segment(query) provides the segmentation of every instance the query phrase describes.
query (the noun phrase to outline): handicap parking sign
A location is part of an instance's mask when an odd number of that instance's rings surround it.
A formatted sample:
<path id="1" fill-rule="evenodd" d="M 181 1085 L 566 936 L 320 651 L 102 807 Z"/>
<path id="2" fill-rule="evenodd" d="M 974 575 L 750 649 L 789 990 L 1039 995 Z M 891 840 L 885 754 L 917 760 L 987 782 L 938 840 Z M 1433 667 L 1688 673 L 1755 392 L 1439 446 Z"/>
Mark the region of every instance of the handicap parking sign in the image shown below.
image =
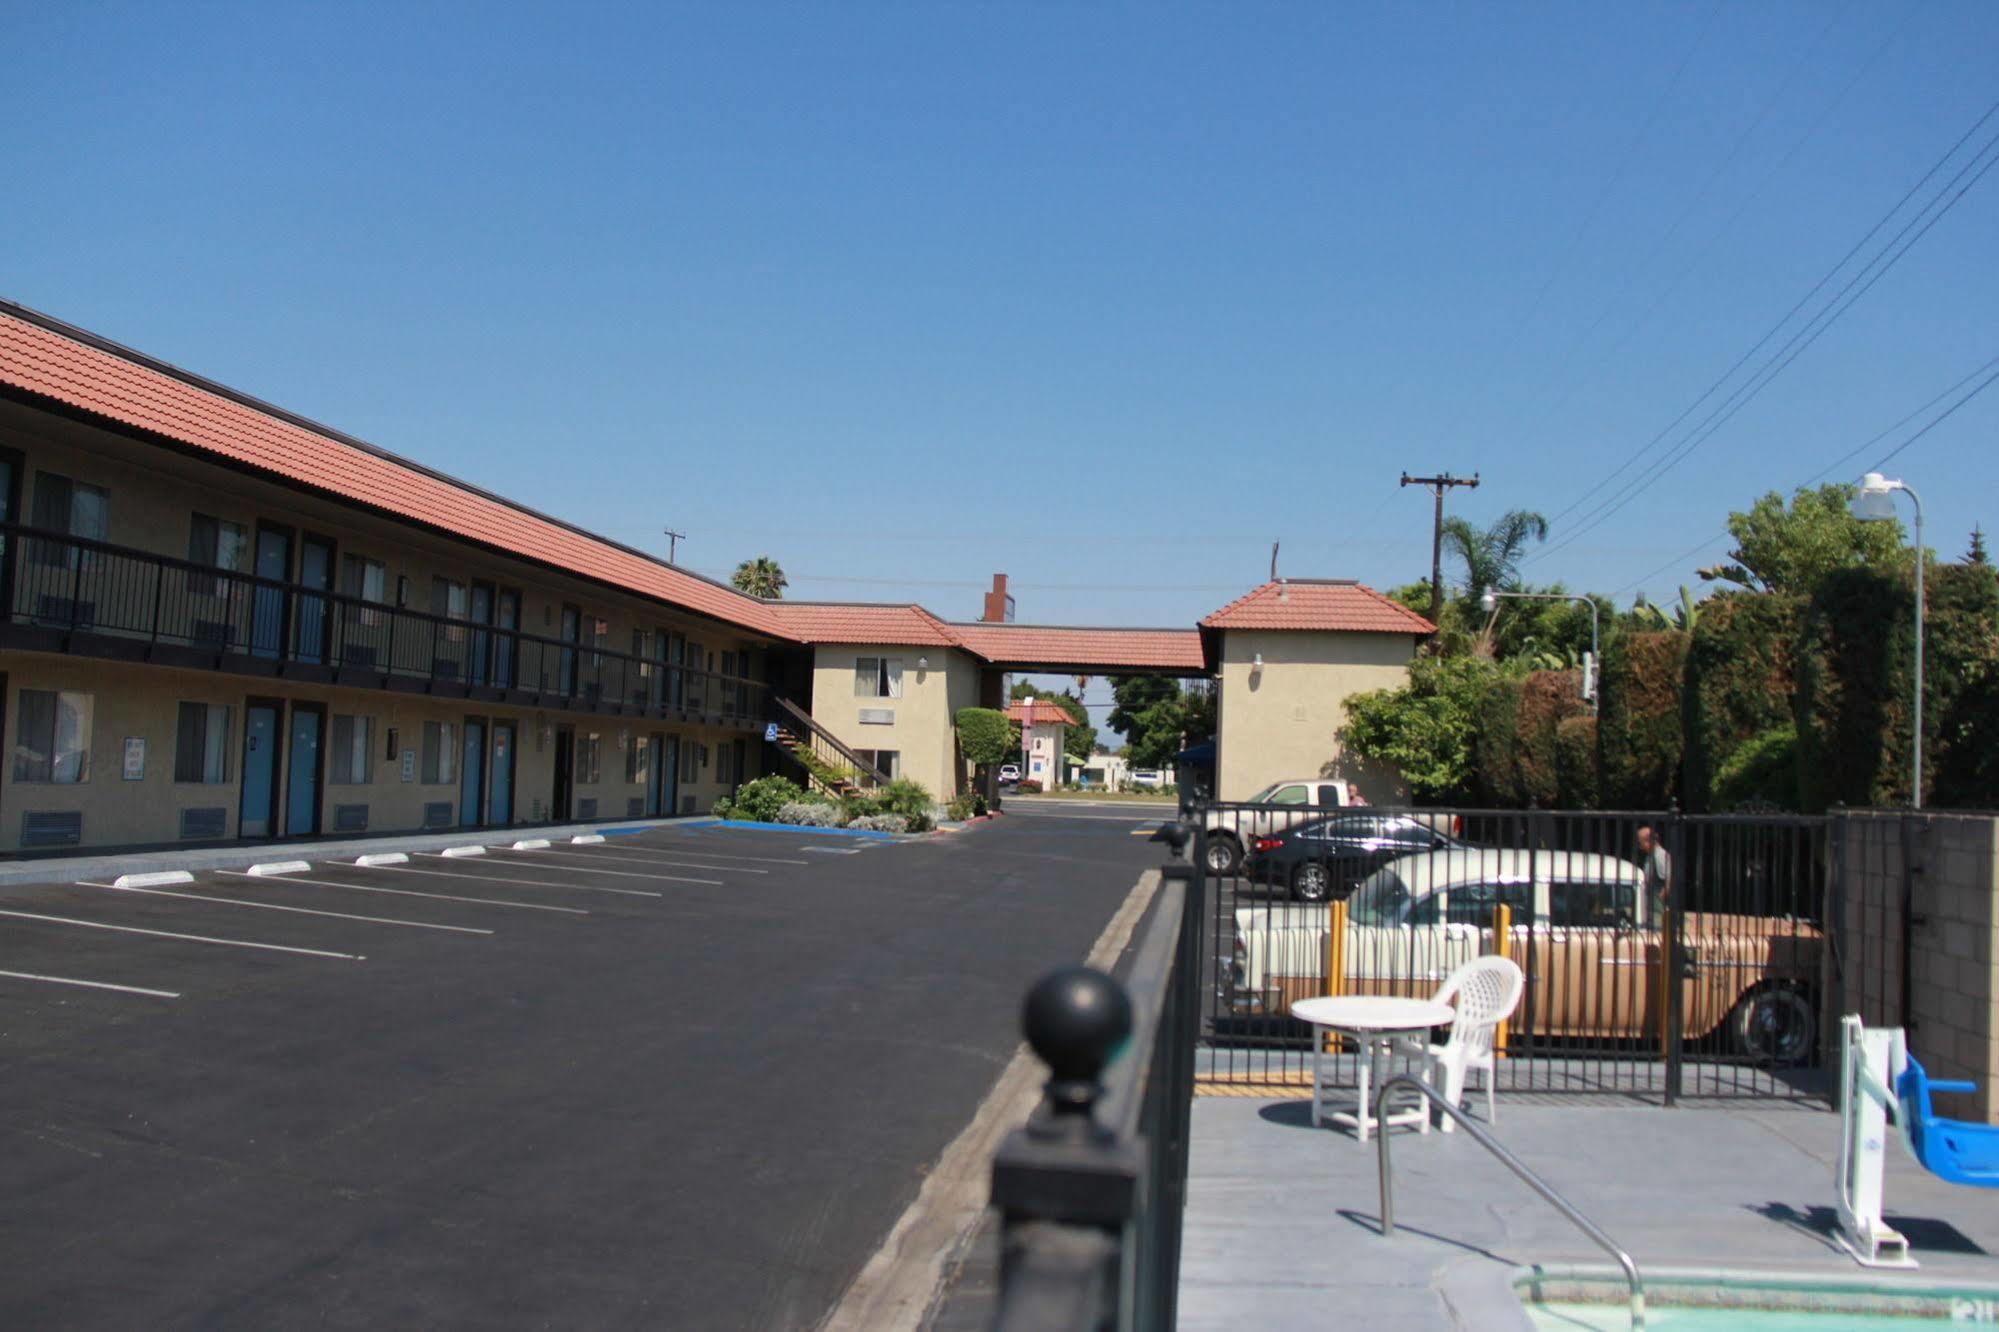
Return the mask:
<path id="1" fill-rule="evenodd" d="M 766 742 L 775 743 L 778 739 L 779 726 L 774 722 L 769 722 L 766 727 L 764 738 Z"/>

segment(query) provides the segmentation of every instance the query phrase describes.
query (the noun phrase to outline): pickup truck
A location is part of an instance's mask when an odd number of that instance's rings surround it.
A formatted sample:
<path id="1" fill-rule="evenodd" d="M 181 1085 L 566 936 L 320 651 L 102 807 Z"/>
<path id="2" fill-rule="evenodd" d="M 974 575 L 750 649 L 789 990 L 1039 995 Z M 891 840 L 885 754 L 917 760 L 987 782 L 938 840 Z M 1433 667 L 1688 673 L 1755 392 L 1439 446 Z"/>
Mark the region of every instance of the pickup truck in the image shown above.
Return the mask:
<path id="1" fill-rule="evenodd" d="M 1326 807 L 1355 804 L 1349 784 L 1343 780 L 1316 778 L 1285 779 L 1271 784 L 1244 801 L 1209 808 L 1204 812 L 1205 840 L 1205 866 L 1210 874 L 1221 876 L 1234 875 L 1257 838 L 1270 836 L 1317 816 Z"/>

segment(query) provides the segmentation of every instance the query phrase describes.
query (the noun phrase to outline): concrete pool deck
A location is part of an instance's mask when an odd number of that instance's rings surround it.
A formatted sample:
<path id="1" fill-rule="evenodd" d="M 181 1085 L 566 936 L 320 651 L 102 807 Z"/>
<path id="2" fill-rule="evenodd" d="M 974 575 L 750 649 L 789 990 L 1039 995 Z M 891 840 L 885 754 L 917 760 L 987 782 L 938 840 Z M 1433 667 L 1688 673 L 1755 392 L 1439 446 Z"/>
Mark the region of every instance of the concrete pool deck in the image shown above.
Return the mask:
<path id="1" fill-rule="evenodd" d="M 1510 1284 L 1515 1268 L 1540 1263 L 1607 1266 L 1609 1258 L 1466 1134 L 1399 1132 L 1394 1142 L 1396 1236 L 1380 1236 L 1376 1146 L 1330 1126 L 1313 1129 L 1304 1098 L 1256 1100 L 1203 1097 L 1194 1102 L 1179 1311 L 1181 1328 L 1528 1329 Z M 1846 1279 L 1861 1276 L 1934 1283 L 1999 1281 L 1999 1193 L 1941 1183 L 1892 1147 L 1886 1183 L 1887 1216 L 1910 1240 L 1921 1267 L 1910 1273 L 1863 1270 L 1831 1241 L 1839 1118 L 1818 1104 L 1738 1101 L 1686 1104 L 1674 1109 L 1606 1099 L 1501 1096 L 1496 1136 L 1630 1252 L 1643 1271 L 1713 1267 Z"/>

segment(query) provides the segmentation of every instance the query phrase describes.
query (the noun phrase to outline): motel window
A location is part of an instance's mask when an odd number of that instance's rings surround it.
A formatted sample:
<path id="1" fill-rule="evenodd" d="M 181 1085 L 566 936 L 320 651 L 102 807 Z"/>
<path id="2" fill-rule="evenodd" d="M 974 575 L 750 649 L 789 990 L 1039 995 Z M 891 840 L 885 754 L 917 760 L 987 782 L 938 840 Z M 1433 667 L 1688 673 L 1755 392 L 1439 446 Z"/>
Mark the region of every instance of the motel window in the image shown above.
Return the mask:
<path id="1" fill-rule="evenodd" d="M 104 540 L 108 529 L 108 491 L 55 473 L 43 472 L 38 475 L 31 516 L 32 527 L 85 540 Z M 37 564 L 87 570 L 94 566 L 93 555 L 67 545 L 51 542 L 36 542 L 31 548 L 31 560 Z"/>
<path id="2" fill-rule="evenodd" d="M 457 750 L 454 723 L 432 721 L 423 723 L 421 780 L 425 785 L 451 784 L 457 780 L 456 758 Z"/>
<path id="3" fill-rule="evenodd" d="M 371 746 L 371 717 L 335 714 L 331 722 L 330 783 L 344 785 L 369 784 L 372 779 Z"/>
<path id="4" fill-rule="evenodd" d="M 898 658 L 874 657 L 862 657 L 857 659 L 855 678 L 855 693 L 856 697 L 881 698 L 900 698 L 902 691 L 902 660 Z"/>
<path id="5" fill-rule="evenodd" d="M 433 614 L 455 620 L 468 620 L 470 615 L 468 586 L 464 583 L 436 576 L 432 584 L 431 610 Z"/>
<path id="6" fill-rule="evenodd" d="M 244 524 L 219 519 L 196 512 L 191 519 L 188 559 L 193 563 L 231 572 L 242 572 L 247 568 L 249 548 L 248 530 Z M 189 592 L 195 595 L 214 596 L 222 590 L 223 581 L 206 575 L 194 574 L 188 578 Z"/>
<path id="7" fill-rule="evenodd" d="M 73 784 L 88 781 L 94 696 L 83 692 L 22 690 L 19 695 L 13 774 L 15 782 Z"/>
<path id="8" fill-rule="evenodd" d="M 381 561 L 353 554 L 343 556 L 340 589 L 342 595 L 357 600 L 380 605 L 387 603 L 386 569 Z M 382 613 L 375 611 L 361 611 L 358 621 L 365 626 L 376 627 L 383 623 Z"/>
<path id="9" fill-rule="evenodd" d="M 579 784 L 595 784 L 601 782 L 601 736 L 595 732 L 578 734 L 576 741 L 576 779 Z"/>
<path id="10" fill-rule="evenodd" d="M 681 782 L 691 782 L 697 780 L 699 752 L 694 741 L 685 739 L 680 742 L 679 758 L 677 769 Z"/>
<path id="11" fill-rule="evenodd" d="M 625 779 L 628 785 L 645 785 L 649 778 L 650 758 L 649 752 L 650 748 L 643 737 L 633 735 L 626 749 Z"/>
<path id="12" fill-rule="evenodd" d="M 733 751 L 731 746 L 724 744 L 718 748 L 716 759 L 716 780 L 725 787 L 733 786 L 735 779 L 733 772 Z"/>
<path id="13" fill-rule="evenodd" d="M 185 783 L 223 784 L 229 782 L 233 710 L 230 706 L 183 701 L 179 704 L 174 781 Z"/>
<path id="14" fill-rule="evenodd" d="M 899 751 L 887 750 L 863 750 L 855 750 L 856 757 L 869 764 L 892 780 L 901 778 Z"/>

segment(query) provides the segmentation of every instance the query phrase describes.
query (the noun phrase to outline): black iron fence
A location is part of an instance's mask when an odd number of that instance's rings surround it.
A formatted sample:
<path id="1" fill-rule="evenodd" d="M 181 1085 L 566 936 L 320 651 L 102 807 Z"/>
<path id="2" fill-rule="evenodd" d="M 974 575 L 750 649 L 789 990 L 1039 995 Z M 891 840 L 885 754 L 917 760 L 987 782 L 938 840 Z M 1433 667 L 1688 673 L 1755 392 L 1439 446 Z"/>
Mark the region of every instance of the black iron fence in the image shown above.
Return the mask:
<path id="1" fill-rule="evenodd" d="M 16 645 L 264 674 L 282 674 L 371 687 L 410 687 L 532 706 L 761 727 L 770 713 L 767 684 L 608 649 L 599 642 L 544 637 L 509 625 L 438 615 L 80 538 L 0 524 L 5 554 L 0 563 L 0 600 L 9 639 Z"/>
<path id="2" fill-rule="evenodd" d="M 994 1160 L 992 1199 L 1003 1217 L 999 1329 L 1169 1329 L 1175 1322 L 1190 1113 L 1199 1022 L 1203 911 L 1200 879 L 1183 863 L 1165 871 L 1158 898 L 1134 938 L 1126 985 L 1086 968 L 1065 968 L 1046 977 L 1029 994 L 1022 1017 L 1026 1037 L 1051 1070 L 1044 1097 L 1025 1127 L 1008 1137 Z"/>
<path id="3" fill-rule="evenodd" d="M 1511 1091 L 1610 1091 L 1664 1100 L 1697 1095 L 1814 1096 L 1825 1093 L 1823 1070 L 1837 992 L 1834 958 L 1827 942 L 1829 873 L 1826 819 L 1787 816 L 1242 805 L 1215 803 L 1192 807 L 1205 900 L 1200 1077 L 1219 1084 L 1303 1085 L 1310 1079 L 1312 1028 L 1290 1016 L 1298 1000 L 1336 994 L 1432 996 L 1457 968 L 1484 954 L 1505 954 L 1527 978 L 1522 1000 L 1498 1035 L 1497 1084 Z M 1359 1080 L 1352 1049 L 1329 1050 L 1335 1079 Z"/>

